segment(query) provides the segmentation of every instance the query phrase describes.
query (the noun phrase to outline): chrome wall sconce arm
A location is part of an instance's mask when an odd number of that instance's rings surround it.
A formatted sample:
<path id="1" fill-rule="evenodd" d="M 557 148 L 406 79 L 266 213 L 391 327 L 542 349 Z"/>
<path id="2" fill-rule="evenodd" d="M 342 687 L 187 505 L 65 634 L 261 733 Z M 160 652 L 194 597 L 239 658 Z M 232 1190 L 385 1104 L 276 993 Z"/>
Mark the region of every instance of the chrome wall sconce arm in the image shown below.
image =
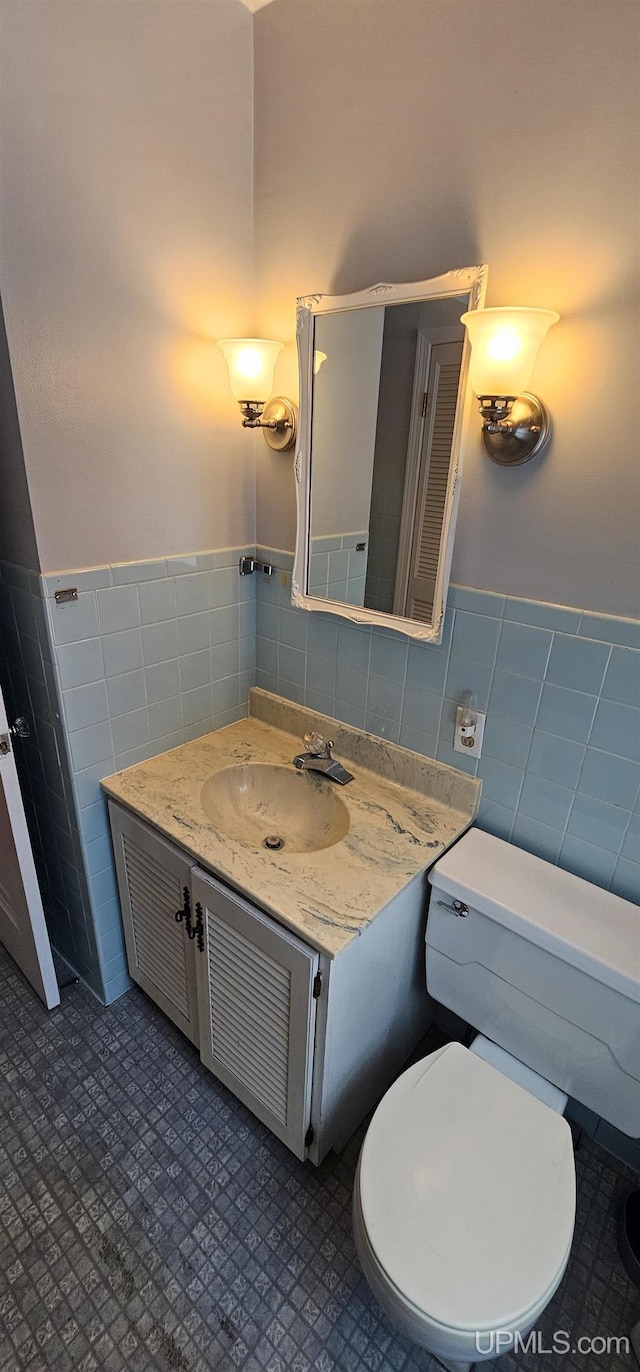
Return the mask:
<path id="1" fill-rule="evenodd" d="M 469 379 L 478 399 L 478 407 L 483 420 L 482 441 L 485 452 L 495 462 L 504 466 L 521 465 L 540 453 L 548 441 L 551 430 L 550 416 L 543 402 L 525 388 L 533 372 L 538 349 L 548 330 L 560 318 L 556 312 L 541 309 L 507 307 L 470 312 L 461 317 L 468 329 L 472 350 Z"/>
<path id="2" fill-rule="evenodd" d="M 296 411 L 294 405 L 284 397 L 274 397 L 267 402 L 245 400 L 239 402 L 243 417 L 242 424 L 244 428 L 255 429 L 259 428 L 265 431 L 265 439 L 273 449 L 283 451 L 293 446 L 295 442 L 296 426 Z"/>
<path id="3" fill-rule="evenodd" d="M 498 464 L 508 466 L 519 465 L 530 460 L 542 450 L 548 441 L 551 431 L 551 423 L 548 411 L 542 401 L 530 392 L 523 391 L 521 395 L 513 397 L 478 396 L 478 409 L 483 418 L 482 435 L 483 446 L 488 456 Z"/>

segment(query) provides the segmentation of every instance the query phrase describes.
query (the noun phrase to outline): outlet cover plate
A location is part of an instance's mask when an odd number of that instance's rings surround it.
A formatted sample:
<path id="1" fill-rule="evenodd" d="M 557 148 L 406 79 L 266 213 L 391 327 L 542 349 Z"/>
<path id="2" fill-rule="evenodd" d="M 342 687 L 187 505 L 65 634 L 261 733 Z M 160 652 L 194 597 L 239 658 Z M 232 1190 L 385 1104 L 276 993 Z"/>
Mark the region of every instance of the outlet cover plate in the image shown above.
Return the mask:
<path id="1" fill-rule="evenodd" d="M 469 757 L 481 757 L 486 716 L 486 712 L 476 711 L 476 729 L 471 744 L 463 742 L 461 730 L 461 721 L 466 712 L 465 707 L 459 706 L 457 710 L 453 746 L 454 750 Z"/>

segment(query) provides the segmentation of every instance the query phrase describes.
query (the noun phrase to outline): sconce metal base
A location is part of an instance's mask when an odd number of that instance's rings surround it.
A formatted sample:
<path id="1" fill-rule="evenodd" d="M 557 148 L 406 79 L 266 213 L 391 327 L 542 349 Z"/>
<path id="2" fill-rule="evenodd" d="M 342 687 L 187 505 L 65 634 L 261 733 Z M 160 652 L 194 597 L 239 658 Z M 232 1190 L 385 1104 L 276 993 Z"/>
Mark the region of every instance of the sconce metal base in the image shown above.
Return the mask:
<path id="1" fill-rule="evenodd" d="M 513 401 L 508 419 L 495 422 L 485 422 L 482 432 L 482 440 L 485 451 L 492 461 L 505 466 L 522 465 L 540 453 L 549 439 L 551 427 L 549 414 L 541 401 L 531 393 L 524 392 Z"/>
<path id="2" fill-rule="evenodd" d="M 297 409 L 294 404 L 284 397 L 274 397 L 267 402 L 245 400 L 239 402 L 243 418 L 243 428 L 261 428 L 267 443 L 273 450 L 284 451 L 294 446 L 297 432 Z"/>
<path id="3" fill-rule="evenodd" d="M 295 444 L 297 428 L 297 410 L 293 403 L 284 397 L 274 397 L 265 404 L 262 420 L 263 434 L 268 445 L 274 450 L 283 451 L 290 449 Z"/>

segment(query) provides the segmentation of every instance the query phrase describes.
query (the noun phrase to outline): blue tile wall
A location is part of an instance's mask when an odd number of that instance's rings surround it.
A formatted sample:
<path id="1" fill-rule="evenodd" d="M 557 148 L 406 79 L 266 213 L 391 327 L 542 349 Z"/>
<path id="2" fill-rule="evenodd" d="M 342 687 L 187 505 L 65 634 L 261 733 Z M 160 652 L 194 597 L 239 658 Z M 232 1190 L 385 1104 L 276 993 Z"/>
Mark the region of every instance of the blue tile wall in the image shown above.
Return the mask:
<path id="1" fill-rule="evenodd" d="M 365 579 L 367 568 L 367 556 L 368 530 L 319 537 L 312 538 L 310 551 L 309 582 L 310 592 L 336 600 L 344 600 L 353 605 L 363 605 L 365 593 Z"/>
<path id="2" fill-rule="evenodd" d="M 104 994 L 107 1004 L 128 987 L 126 963 L 104 797 L 99 779 L 238 719 L 248 712 L 248 693 L 255 675 L 255 578 L 238 576 L 239 555 L 255 551 L 244 547 L 140 563 L 76 571 L 43 578 L 43 589 L 64 733 L 68 749 L 78 828 Z M 78 601 L 57 606 L 54 591 L 70 583 L 78 588 Z"/>
<path id="3" fill-rule="evenodd" d="M 36 718 L 35 738 L 26 751 L 23 785 L 52 943 L 107 1004 L 129 987 L 105 801 L 99 785 L 101 778 L 238 719 L 247 713 L 248 692 L 255 679 L 255 577 L 239 577 L 238 558 L 255 549 L 242 547 L 149 562 L 79 570 L 44 577 L 3 566 L 0 587 L 3 659 L 11 704 Z M 72 585 L 78 589 L 78 600 L 57 606 L 54 591 Z"/>
<path id="4" fill-rule="evenodd" d="M 107 1004 L 129 987 L 101 778 L 246 714 L 248 690 L 253 683 L 482 777 L 481 826 L 632 900 L 640 901 L 640 627 L 638 623 L 461 587 L 451 587 L 442 645 L 435 647 L 322 614 L 309 614 L 291 607 L 291 554 L 264 548 L 258 554 L 276 567 L 272 577 L 238 577 L 239 548 L 149 562 L 82 570 L 46 578 L 0 563 L 0 676 L 12 714 L 29 713 L 34 723 L 32 740 L 15 748 L 52 943 Z M 452 751 L 455 706 L 469 689 L 488 712 L 483 755 L 479 762 Z M 76 584 L 79 600 L 57 607 L 55 589 Z"/>
<path id="5" fill-rule="evenodd" d="M 480 826 L 631 900 L 640 902 L 640 623 L 456 586 L 450 588 L 442 646 L 420 644 L 389 631 L 359 626 L 333 616 L 292 609 L 290 595 L 291 554 L 266 547 L 257 554 L 277 567 L 273 578 L 258 577 L 256 597 L 257 631 L 256 684 L 482 777 Z M 453 720 L 463 693 L 471 690 L 488 713 L 482 758 L 472 761 L 452 749 Z"/>

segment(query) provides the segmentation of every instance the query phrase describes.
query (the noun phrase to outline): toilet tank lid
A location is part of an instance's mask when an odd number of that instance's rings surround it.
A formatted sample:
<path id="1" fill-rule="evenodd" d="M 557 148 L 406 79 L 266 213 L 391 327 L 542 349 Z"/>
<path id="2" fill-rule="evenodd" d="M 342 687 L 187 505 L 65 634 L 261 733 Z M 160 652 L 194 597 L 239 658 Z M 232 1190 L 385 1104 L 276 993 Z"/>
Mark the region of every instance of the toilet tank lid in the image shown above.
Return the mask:
<path id="1" fill-rule="evenodd" d="M 640 1004 L 640 907 L 482 830 L 471 828 L 432 868 L 428 880 L 438 890 L 465 903 Z"/>

